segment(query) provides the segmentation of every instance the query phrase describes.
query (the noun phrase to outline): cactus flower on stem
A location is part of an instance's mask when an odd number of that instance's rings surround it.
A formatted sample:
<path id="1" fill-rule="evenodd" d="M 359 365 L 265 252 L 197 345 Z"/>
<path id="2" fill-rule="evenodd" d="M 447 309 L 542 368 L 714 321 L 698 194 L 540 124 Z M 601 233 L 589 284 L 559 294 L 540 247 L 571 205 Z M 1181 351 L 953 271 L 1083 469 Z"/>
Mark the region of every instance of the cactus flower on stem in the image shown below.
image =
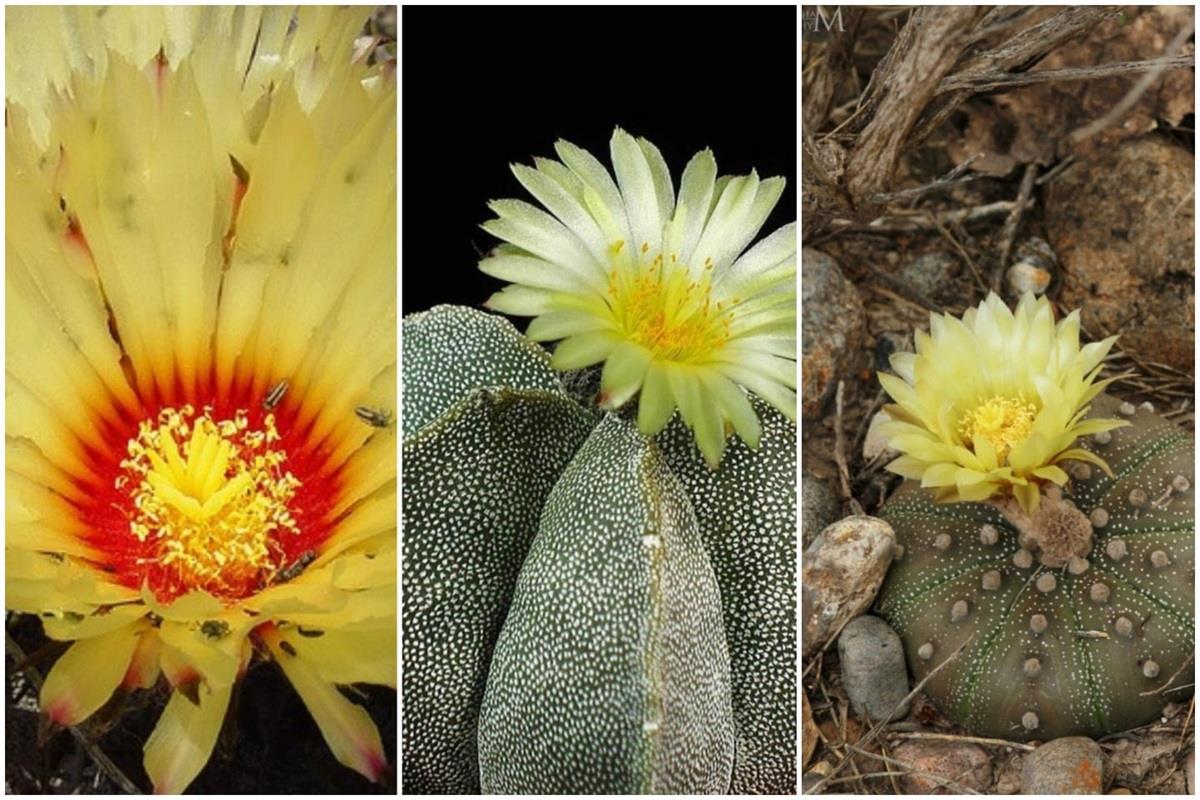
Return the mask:
<path id="1" fill-rule="evenodd" d="M 479 264 L 481 271 L 512 283 L 489 299 L 486 307 L 507 314 L 535 317 L 526 334 L 535 341 L 557 342 L 551 366 L 566 371 L 602 363 L 600 405 L 614 411 L 638 395 L 637 426 L 649 437 L 664 429 L 677 407 L 711 468 L 719 464 L 731 431 L 756 448 L 762 426 L 746 392 L 755 393 L 794 421 L 796 402 L 796 238 L 794 222 L 782 227 L 743 253 L 765 223 L 785 187 L 783 178 L 759 179 L 758 174 L 717 178 L 717 165 L 709 149 L 694 155 L 683 172 L 677 197 L 664 156 L 651 142 L 616 128 L 610 143 L 616 182 L 594 155 L 566 141 L 555 144 L 560 161 L 536 158 L 536 168 L 513 164 L 515 177 L 548 211 L 518 200 L 497 200 L 490 207 L 499 216 L 482 227 L 505 242 Z"/>
<path id="2" fill-rule="evenodd" d="M 380 736 L 369 715 L 336 687 L 361 682 L 395 686 L 395 431 L 362 421 L 385 418 L 395 399 L 395 87 L 388 64 L 369 65 L 353 44 L 367 8 L 47 7 L 14 8 L 7 21 L 6 228 L 7 419 L 6 608 L 41 616 L 47 636 L 73 643 L 45 677 L 41 710 L 55 725 L 76 725 L 101 708 L 114 693 L 170 684 L 172 696 L 145 747 L 145 768 L 157 793 L 185 790 L 209 759 L 236 682 L 255 657 L 277 660 L 339 761 L 378 782 L 388 767 Z"/>
<path id="3" fill-rule="evenodd" d="M 898 552 L 877 600 L 877 610 L 901 635 L 912 676 L 944 714 L 976 735 L 1023 740 L 1078 735 L 1101 736 L 1145 724 L 1191 691 L 1194 644 L 1194 442 L 1189 435 L 1146 403 L 1136 406 L 1101 392 L 1113 379 L 1095 380 L 1113 338 L 1080 347 L 1078 311 L 1055 324 L 1048 300 L 1024 296 L 1013 314 L 994 294 L 962 318 L 932 316 L 931 334 L 917 333 L 917 353 L 892 357 L 897 376 L 879 375 L 897 405 L 889 407 L 891 445 L 904 453 L 889 468 L 911 479 L 892 495 L 879 514 L 895 531 Z"/>

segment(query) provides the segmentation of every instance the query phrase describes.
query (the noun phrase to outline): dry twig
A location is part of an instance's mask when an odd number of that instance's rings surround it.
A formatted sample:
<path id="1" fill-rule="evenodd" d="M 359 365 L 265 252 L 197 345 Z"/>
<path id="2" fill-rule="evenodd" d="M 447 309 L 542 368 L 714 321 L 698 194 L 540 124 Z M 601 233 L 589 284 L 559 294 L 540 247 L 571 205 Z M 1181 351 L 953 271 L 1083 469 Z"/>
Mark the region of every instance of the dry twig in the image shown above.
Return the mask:
<path id="1" fill-rule="evenodd" d="M 1025 209 L 1029 204 L 1037 175 L 1038 168 L 1035 163 L 1026 165 L 1014 207 L 1006 218 L 1002 231 L 998 259 L 992 273 L 990 282 L 992 290 L 999 291 L 1010 257 L 1014 241 Z"/>
<path id="2" fill-rule="evenodd" d="M 1000 739 L 960 735 L 944 734 L 920 731 L 909 732 L 889 731 L 890 735 L 908 739 L 926 739 L 946 741 L 959 741 L 991 746 L 999 746 L 1029 751 L 1036 749 L 1034 746 L 1022 743 Z"/>
<path id="3" fill-rule="evenodd" d="M 1192 54 L 1187 54 L 1134 62 L 1121 62 L 1088 67 L 1054 69 L 1012 74 L 1006 73 L 971 75 L 953 75 L 943 80 L 938 93 L 966 89 L 978 93 L 1012 89 L 1042 83 L 1092 80 L 1127 74 L 1154 72 L 1156 78 L 1163 71 L 1174 69 L 1185 69 L 1194 67 L 1194 58 Z"/>
<path id="4" fill-rule="evenodd" d="M 849 472 L 845 452 L 843 426 L 844 392 L 845 381 L 839 381 L 837 385 L 835 404 L 836 409 L 835 442 L 835 459 L 838 469 L 841 491 L 844 500 L 849 501 L 853 498 L 850 489 Z"/>

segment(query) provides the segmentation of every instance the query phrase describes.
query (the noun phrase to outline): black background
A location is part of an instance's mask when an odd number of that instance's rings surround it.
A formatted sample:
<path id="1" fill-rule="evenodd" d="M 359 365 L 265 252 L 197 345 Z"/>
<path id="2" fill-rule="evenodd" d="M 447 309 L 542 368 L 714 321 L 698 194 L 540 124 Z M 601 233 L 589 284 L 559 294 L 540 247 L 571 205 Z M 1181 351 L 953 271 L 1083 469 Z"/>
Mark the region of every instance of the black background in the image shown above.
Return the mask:
<path id="1" fill-rule="evenodd" d="M 759 237 L 796 218 L 796 132 L 797 62 L 795 7 L 461 7 L 402 6 L 402 306 L 405 314 L 445 302 L 477 306 L 505 284 L 476 270 L 478 258 L 498 242 L 477 226 L 493 216 L 486 206 L 489 199 L 512 197 L 535 203 L 508 169 L 509 162 L 532 164 L 533 155 L 555 158 L 553 142 L 562 137 L 588 150 L 611 170 L 608 142 L 615 124 L 650 140 L 662 150 L 676 186 L 687 159 L 706 146 L 712 148 L 721 174 L 747 174 L 754 167 L 762 178 L 782 174 L 789 184 Z"/>

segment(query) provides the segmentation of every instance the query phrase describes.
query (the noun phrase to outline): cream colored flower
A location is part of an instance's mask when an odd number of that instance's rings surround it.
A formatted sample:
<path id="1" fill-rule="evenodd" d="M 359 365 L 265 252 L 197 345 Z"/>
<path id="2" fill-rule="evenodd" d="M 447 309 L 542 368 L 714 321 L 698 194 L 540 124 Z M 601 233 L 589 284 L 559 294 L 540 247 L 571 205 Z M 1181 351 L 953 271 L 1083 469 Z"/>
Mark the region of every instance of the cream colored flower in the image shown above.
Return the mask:
<path id="1" fill-rule="evenodd" d="M 550 212 L 517 200 L 497 200 L 491 206 L 498 216 L 483 227 L 507 243 L 479 265 L 485 273 L 512 283 L 489 299 L 488 308 L 508 314 L 534 317 L 527 334 L 536 341 L 558 341 L 551 365 L 564 371 L 602 363 L 601 406 L 616 410 L 638 395 L 637 427 L 649 437 L 663 428 L 678 408 L 710 466 L 716 467 L 731 431 L 756 448 L 762 429 L 746 393 L 753 392 L 794 420 L 796 331 L 795 309 L 796 241 L 794 222 L 787 224 L 749 248 L 784 190 L 783 178 L 760 179 L 757 174 L 719 177 L 713 155 L 708 149 L 694 156 L 683 171 L 677 196 L 667 165 L 657 147 L 618 128 L 609 143 L 616 181 L 593 155 L 563 140 L 555 145 L 562 162 L 536 158 L 536 168 L 513 165 L 514 175 Z"/>
<path id="2" fill-rule="evenodd" d="M 934 490 L 939 501 L 980 501 L 1011 493 L 1027 512 L 1038 508 L 1041 483 L 1065 484 L 1069 476 L 1057 463 L 1072 459 L 1089 461 L 1109 472 L 1107 464 L 1095 454 L 1071 446 L 1080 437 L 1120 427 L 1129 423 L 1111 419 L 1084 420 L 1091 400 L 1114 379 L 1097 381 L 1100 365 L 1117 337 L 1079 347 L 1079 311 L 1055 324 L 1049 300 L 1025 294 L 1014 313 L 993 293 L 976 308 L 969 309 L 961 320 L 950 315 L 931 315 L 930 333 L 916 332 L 916 352 L 892 355 L 891 363 L 898 377 L 880 372 L 879 379 L 896 404 L 885 407 L 893 420 L 882 427 L 891 447 L 903 452 L 888 469 Z"/>

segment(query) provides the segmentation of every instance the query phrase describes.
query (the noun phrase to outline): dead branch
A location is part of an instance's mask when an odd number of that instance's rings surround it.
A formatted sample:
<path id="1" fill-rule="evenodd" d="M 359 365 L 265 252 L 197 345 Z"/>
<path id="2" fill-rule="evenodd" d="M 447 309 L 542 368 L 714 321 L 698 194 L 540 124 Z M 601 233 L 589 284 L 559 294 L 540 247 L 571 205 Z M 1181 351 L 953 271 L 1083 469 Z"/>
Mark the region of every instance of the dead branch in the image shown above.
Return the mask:
<path id="1" fill-rule="evenodd" d="M 925 230 L 936 230 L 938 225 L 979 222 L 1011 212 L 1016 203 L 1012 201 L 999 201 L 994 203 L 962 209 L 958 209 L 932 214 L 926 211 L 921 211 L 908 214 L 900 212 L 878 218 L 867 224 L 845 219 L 834 219 L 831 224 L 834 230 L 850 230 L 885 233 L 909 232 Z"/>
<path id="2" fill-rule="evenodd" d="M 1015 74 L 1003 73 L 980 75 L 953 75 L 943 80 L 939 88 L 939 93 L 967 89 L 977 93 L 1006 90 L 1043 83 L 1093 80 L 1127 74 L 1154 72 L 1155 76 L 1166 70 L 1194 68 L 1194 54 L 1185 54 L 1156 59 L 1132 62 L 1122 62 L 1089 67 L 1067 68 L 1035 71 Z"/>
<path id="3" fill-rule="evenodd" d="M 970 6 L 919 7 L 913 11 L 885 60 L 887 64 L 883 71 L 875 70 L 882 79 L 876 84 L 874 74 L 867 94 L 879 98 L 876 113 L 862 131 L 849 157 L 846 176 L 846 186 L 857 207 L 871 195 L 888 191 L 900 157 L 921 112 L 933 98 L 941 81 L 961 56 L 965 43 L 959 33 L 970 29 L 984 13 L 981 8 Z M 870 210 L 859 208 L 860 213 L 870 214 Z"/>
<path id="4" fill-rule="evenodd" d="M 1103 20 L 1119 13 L 1120 8 L 1113 6 L 1073 6 L 1064 8 L 1047 20 L 1019 32 L 999 46 L 976 57 L 957 73 L 957 77 L 1026 71 L 1057 47 L 1077 37 Z M 922 141 L 948 118 L 953 111 L 975 92 L 969 89 L 961 89 L 939 95 L 922 117 L 911 139 L 914 145 Z"/>

